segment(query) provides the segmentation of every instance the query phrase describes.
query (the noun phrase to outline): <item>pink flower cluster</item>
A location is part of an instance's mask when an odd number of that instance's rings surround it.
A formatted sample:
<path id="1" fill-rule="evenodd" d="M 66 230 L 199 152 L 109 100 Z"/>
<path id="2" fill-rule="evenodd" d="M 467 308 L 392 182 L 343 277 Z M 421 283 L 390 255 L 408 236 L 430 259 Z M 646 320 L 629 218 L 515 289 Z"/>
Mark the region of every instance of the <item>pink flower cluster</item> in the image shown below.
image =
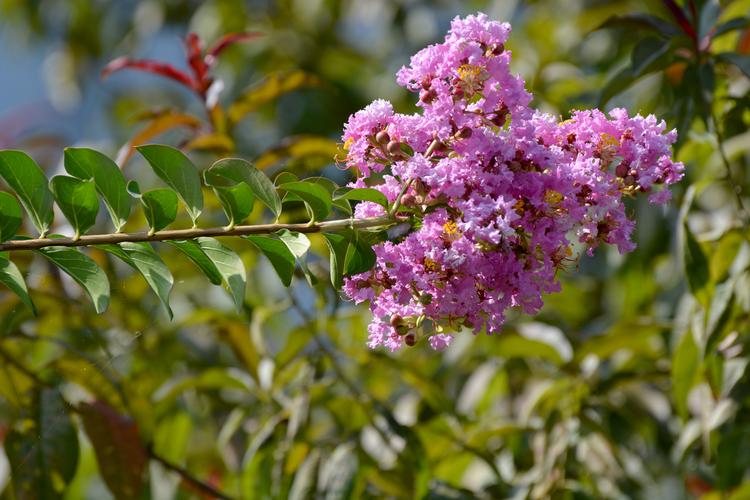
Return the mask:
<path id="1" fill-rule="evenodd" d="M 624 109 L 615 109 L 607 115 L 598 110 L 576 111 L 565 121 L 530 108 L 531 95 L 525 90 L 524 81 L 509 71 L 511 53 L 504 47 L 511 25 L 491 21 L 483 14 L 454 20 L 444 42 L 421 50 L 398 73 L 398 83 L 418 95 L 422 114 L 395 114 L 390 103 L 379 100 L 351 116 L 345 128 L 346 165 L 360 174 L 353 186 L 377 188 L 394 204 L 401 193 L 399 212 L 412 222 L 412 231 L 399 241 L 387 241 L 374 247 L 378 262 L 372 270 L 346 279 L 344 291 L 355 302 L 369 301 L 374 318 L 369 327 L 369 347 L 384 346 L 395 350 L 426 337 L 433 348 L 440 349 L 451 343 L 451 332 L 466 328 L 490 334 L 500 332 L 508 308 L 517 307 L 527 313 L 536 313 L 542 305 L 542 294 L 560 290 L 555 274 L 576 258 L 575 240 L 590 252 L 602 242 L 616 245 L 621 252 L 631 251 L 634 222 L 627 217 L 623 198 L 649 192 L 651 203 L 667 203 L 670 191 L 658 188 L 681 180 L 684 165 L 671 161 L 671 147 L 677 136 L 653 116 L 629 116 Z M 383 207 L 365 201 L 356 207 L 357 218 L 384 215 Z"/>

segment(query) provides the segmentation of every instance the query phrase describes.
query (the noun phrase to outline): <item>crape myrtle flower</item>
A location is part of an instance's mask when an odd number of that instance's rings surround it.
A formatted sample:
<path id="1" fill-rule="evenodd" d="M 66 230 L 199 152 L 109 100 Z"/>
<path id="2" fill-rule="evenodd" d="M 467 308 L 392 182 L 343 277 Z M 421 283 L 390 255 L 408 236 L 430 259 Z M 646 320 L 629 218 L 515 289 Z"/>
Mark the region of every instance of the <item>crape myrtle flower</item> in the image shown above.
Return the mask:
<path id="1" fill-rule="evenodd" d="M 576 111 L 565 121 L 529 107 L 532 97 L 521 78 L 510 73 L 511 53 L 504 48 L 511 29 L 510 24 L 491 21 L 483 14 L 454 19 L 444 42 L 421 49 L 397 75 L 398 83 L 417 95 L 421 113 L 410 115 L 396 114 L 388 101 L 378 100 L 351 116 L 344 129 L 345 165 L 359 175 L 353 187 L 372 187 L 383 192 L 392 204 L 401 196 L 399 210 L 412 219 L 414 230 L 397 241 L 386 241 L 375 246 L 376 264 L 372 270 L 346 279 L 343 292 L 357 303 L 368 301 L 374 318 L 369 327 L 369 347 L 385 346 L 393 351 L 426 337 L 434 349 L 446 348 L 455 332 L 465 328 L 491 334 L 500 333 L 509 307 L 533 315 L 543 306 L 542 294 L 560 291 L 557 272 L 576 259 L 575 243 L 590 253 L 602 243 L 616 245 L 621 253 L 632 251 L 634 222 L 628 218 L 623 199 L 647 192 L 652 203 L 665 203 L 671 198 L 667 187 L 683 177 L 684 165 L 672 161 L 671 147 L 678 136 L 653 116 L 631 116 L 622 108 L 606 114 L 598 110 Z M 361 218 L 385 215 L 383 207 L 364 201 L 356 207 L 355 217 Z"/>

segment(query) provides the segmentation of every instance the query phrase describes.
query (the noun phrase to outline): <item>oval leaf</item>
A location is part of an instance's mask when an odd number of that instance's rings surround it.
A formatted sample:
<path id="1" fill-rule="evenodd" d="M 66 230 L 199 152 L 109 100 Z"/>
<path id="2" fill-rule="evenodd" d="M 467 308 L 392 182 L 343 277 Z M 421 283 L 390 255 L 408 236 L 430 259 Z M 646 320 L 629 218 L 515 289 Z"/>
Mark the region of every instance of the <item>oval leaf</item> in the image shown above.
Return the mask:
<path id="1" fill-rule="evenodd" d="M 149 286 L 158 297 L 170 319 L 174 318 L 169 302 L 169 297 L 174 281 L 171 273 L 163 261 L 148 242 L 124 242 L 117 245 L 104 245 L 100 247 L 116 256 L 135 269 L 142 275 Z"/>
<path id="2" fill-rule="evenodd" d="M 294 256 L 296 260 L 299 264 L 308 282 L 312 287 L 319 281 L 310 271 L 306 263 L 305 257 L 310 248 L 310 242 L 307 236 L 301 233 L 289 231 L 284 229 L 277 232 L 276 234 L 279 238 L 287 247 Z"/>
<path id="3" fill-rule="evenodd" d="M 271 210 L 277 218 L 281 212 L 281 200 L 271 180 L 263 173 L 247 161 L 240 159 L 225 159 L 217 162 L 206 172 L 205 177 L 207 184 L 213 187 L 232 187 L 244 182 L 250 187 L 252 194 Z"/>
<path id="4" fill-rule="evenodd" d="M 182 240 L 178 241 L 167 241 L 165 242 L 176 248 L 185 255 L 197 265 L 213 285 L 222 285 L 222 276 L 214 263 L 209 259 L 200 246 L 195 240 Z"/>
<path id="5" fill-rule="evenodd" d="M 94 448 L 101 475 L 108 488 L 118 500 L 133 500 L 141 498 L 141 492 L 145 484 L 144 474 L 148 461 L 147 451 L 142 444 L 138 429 L 133 420 L 120 414 L 104 402 L 96 401 L 92 403 L 82 403 L 77 407 L 84 428 Z"/>
<path id="6" fill-rule="evenodd" d="M 35 391 L 31 404 L 26 410 L 27 415 L 18 421 L 24 425 L 12 430 L 5 439 L 5 446 L 12 472 L 11 476 L 15 492 L 15 497 L 21 499 L 48 499 L 61 498 L 64 488 L 73 478 L 77 468 L 79 456 L 79 445 L 77 432 L 68 413 L 68 409 L 59 392 L 55 389 L 46 388 Z"/>
<path id="7" fill-rule="evenodd" d="M 126 223 L 130 214 L 131 202 L 126 189 L 126 182 L 125 178 L 115 162 L 105 155 L 95 150 L 84 148 L 66 148 L 64 156 L 64 163 L 66 171 L 71 175 L 82 180 L 93 180 L 96 189 L 102 198 L 115 228 L 116 232 L 120 232 L 122 228 Z"/>
<path id="8" fill-rule="evenodd" d="M 231 293 L 237 310 L 241 311 L 244 303 L 246 282 L 246 274 L 243 262 L 237 253 L 222 244 L 217 239 L 206 237 L 201 237 L 196 240 L 200 247 L 208 258 L 212 261 L 221 275 L 224 282 Z"/>
<path id="9" fill-rule="evenodd" d="M 15 236 L 22 223 L 22 218 L 21 209 L 15 197 L 8 193 L 4 192 L 0 192 L 0 242 L 6 241 Z"/>
<path id="10" fill-rule="evenodd" d="M 353 189 L 349 188 L 341 188 L 334 193 L 334 200 L 343 200 L 368 201 L 376 203 L 388 209 L 388 201 L 385 195 L 376 189 L 368 188 L 357 188 Z"/>
<path id="11" fill-rule="evenodd" d="M 163 229 L 173 222 L 177 216 L 178 198 L 174 191 L 164 188 L 148 191 L 143 194 L 140 199 L 144 209 L 144 213 L 152 233 Z"/>
<path id="12" fill-rule="evenodd" d="M 0 152 L 0 174 L 6 182 L 18 195 L 22 205 L 29 215 L 34 225 L 42 236 L 46 235 L 50 228 L 53 220 L 53 198 L 48 186 L 48 181 L 42 170 L 31 157 L 20 151 L 5 150 Z"/>
<path id="13" fill-rule="evenodd" d="M 0 254 L 0 281 L 21 299 L 24 304 L 29 307 L 34 315 L 36 315 L 36 308 L 29 295 L 23 276 L 15 264 L 8 259 L 7 253 Z"/>
<path id="14" fill-rule="evenodd" d="M 203 199 L 200 179 L 197 168 L 180 150 L 164 145 L 147 145 L 136 148 L 144 156 L 156 174 L 176 192 L 185 204 L 194 225 L 203 208 Z"/>
<path id="15" fill-rule="evenodd" d="M 317 184 L 301 181 L 281 184 L 278 188 L 292 193 L 300 197 L 306 203 L 310 210 L 313 221 L 319 221 L 325 219 L 330 213 L 332 205 L 332 201 L 330 193 L 323 187 Z"/>
<path id="16" fill-rule="evenodd" d="M 276 238 L 265 236 L 253 235 L 249 235 L 244 237 L 255 245 L 269 260 L 277 273 L 283 284 L 288 287 L 291 283 L 295 267 L 295 257 L 284 242 Z"/>
<path id="17" fill-rule="evenodd" d="M 106 310 L 109 302 L 110 286 L 106 275 L 91 258 L 72 248 L 62 247 L 48 247 L 37 250 L 43 255 L 82 286 L 92 301 L 97 313 L 101 313 Z"/>
<path id="18" fill-rule="evenodd" d="M 330 276 L 331 282 L 335 289 L 339 289 L 343 284 L 344 266 L 349 243 L 349 239 L 342 234 L 336 233 L 323 233 L 329 249 L 330 257 Z"/>
<path id="19" fill-rule="evenodd" d="M 61 210 L 75 230 L 75 239 L 88 231 L 95 222 L 99 207 L 99 203 L 97 199 L 95 186 L 92 181 L 86 181 L 66 176 L 54 176 L 50 182 L 50 187 Z"/>

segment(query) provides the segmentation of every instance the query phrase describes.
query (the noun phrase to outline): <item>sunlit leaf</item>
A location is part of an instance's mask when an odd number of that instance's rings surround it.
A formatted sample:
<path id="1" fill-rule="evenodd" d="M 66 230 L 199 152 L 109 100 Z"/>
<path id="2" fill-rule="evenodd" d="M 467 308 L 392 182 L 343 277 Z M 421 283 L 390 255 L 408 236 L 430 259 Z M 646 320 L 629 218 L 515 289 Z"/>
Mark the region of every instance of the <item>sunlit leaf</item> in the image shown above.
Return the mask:
<path id="1" fill-rule="evenodd" d="M 194 240 L 185 240 L 183 241 L 168 241 L 165 243 L 172 245 L 194 262 L 209 280 L 213 285 L 222 285 L 222 276 L 216 266 L 212 261 L 205 253 L 199 244 Z"/>
<path id="2" fill-rule="evenodd" d="M 132 139 L 119 150 L 116 161 L 121 167 L 125 165 L 135 152 L 135 148 L 148 142 L 165 132 L 180 127 L 195 129 L 201 125 L 201 120 L 193 115 L 171 111 L 169 111 L 155 115 L 143 129 L 136 134 Z"/>
<path id="3" fill-rule="evenodd" d="M 88 180 L 84 181 L 76 178 L 60 175 L 52 178 L 50 182 L 50 188 L 61 210 L 76 232 L 74 238 L 78 238 L 81 234 L 85 234 L 95 223 L 99 208 L 99 203 L 96 194 L 96 189 L 93 181 Z"/>
<path id="4" fill-rule="evenodd" d="M 214 133 L 200 135 L 190 140 L 184 147 L 187 150 L 209 151 L 218 154 L 227 154 L 232 152 L 235 148 L 234 141 L 228 136 L 224 134 Z"/>
<path id="5" fill-rule="evenodd" d="M 243 117 L 259 108 L 261 106 L 276 99 L 283 94 L 288 93 L 301 88 L 320 85 L 320 80 L 315 76 L 298 70 L 285 73 L 279 73 L 272 75 L 246 91 L 229 107 L 229 117 L 232 122 L 239 122 Z"/>
<path id="6" fill-rule="evenodd" d="M 197 239 L 198 244 L 205 254 L 213 263 L 221 275 L 223 281 L 231 293 L 237 310 L 241 311 L 243 306 L 245 297 L 246 275 L 244 264 L 238 254 L 215 239 L 207 237 L 202 237 Z"/>
<path id="7" fill-rule="evenodd" d="M 196 167 L 183 153 L 172 147 L 161 145 L 146 145 L 137 147 L 138 151 L 146 158 L 156 174 L 176 192 L 185 204 L 194 225 L 201 212 L 203 207 L 203 199 L 200 178 Z"/>
<path id="8" fill-rule="evenodd" d="M 22 223 L 22 217 L 21 208 L 15 197 L 8 193 L 4 192 L 0 192 L 0 242 L 4 242 L 15 236 Z"/>
<path id="9" fill-rule="evenodd" d="M 174 316 L 169 303 L 169 297 L 174 281 L 171 273 L 161 258 L 147 242 L 123 242 L 116 246 L 112 245 L 102 246 L 101 248 L 112 253 L 117 256 L 140 273 L 159 299 L 170 319 Z M 115 251 L 119 248 L 120 252 Z"/>
<path id="10" fill-rule="evenodd" d="M 672 392 L 676 407 L 680 416 L 684 419 L 687 417 L 687 397 L 690 390 L 696 382 L 696 378 L 698 374 L 700 361 L 700 354 L 693 338 L 693 334 L 688 330 L 683 335 L 673 357 L 672 364 Z"/>
<path id="11" fill-rule="evenodd" d="M 121 230 L 127 221 L 130 214 L 131 201 L 126 189 L 126 180 L 115 162 L 103 154 L 91 149 L 81 148 L 66 148 L 64 156 L 65 169 L 69 174 L 82 180 L 88 180 L 93 179 L 97 192 L 101 195 L 117 233 Z"/>
<path id="12" fill-rule="evenodd" d="M 29 215 L 34 225 L 41 235 L 46 235 L 50 228 L 53 220 L 53 196 L 49 189 L 47 179 L 44 173 L 32 158 L 22 151 L 5 150 L 0 152 L 0 174 L 8 185 L 16 192 L 24 208 Z"/>
<path id="13" fill-rule="evenodd" d="M 179 200 L 176 193 L 170 189 L 165 188 L 155 189 L 141 194 L 138 184 L 134 181 L 128 182 L 128 191 L 135 197 L 140 200 L 147 221 L 151 229 L 152 233 L 163 229 L 176 220 Z"/>
<path id="14" fill-rule="evenodd" d="M 320 221 L 324 219 L 330 214 L 332 205 L 331 195 L 326 189 L 319 185 L 302 181 L 281 184 L 278 189 L 295 194 L 304 201 L 311 211 L 312 220 L 316 221 Z"/>
<path id="15" fill-rule="evenodd" d="M 368 201 L 376 203 L 387 209 L 388 207 L 388 201 L 385 195 L 376 189 L 368 188 L 357 188 L 353 189 L 349 188 L 341 188 L 334 193 L 334 199 L 339 200 L 343 199 L 347 200 L 362 201 Z"/>
<path id="16" fill-rule="evenodd" d="M 224 159 L 216 162 L 204 172 L 204 179 L 207 186 L 211 186 L 219 199 L 231 225 L 240 223 L 249 216 L 253 208 L 255 197 L 251 183 L 257 184 L 262 181 L 253 180 L 255 175 L 251 164 L 243 160 L 235 159 Z M 269 192 L 268 202 L 272 204 L 276 202 Z M 258 185 L 259 190 L 264 186 Z"/>
<path id="17" fill-rule="evenodd" d="M 30 308 L 33 314 L 36 315 L 36 308 L 29 295 L 23 276 L 15 264 L 9 260 L 7 253 L 0 253 L 0 282 L 10 289 L 14 293 L 18 296 L 25 305 Z"/>
<path id="18" fill-rule="evenodd" d="M 254 244 L 269 260 L 284 285 L 288 287 L 291 283 L 295 267 L 295 257 L 291 252 L 285 243 L 278 239 L 270 236 L 250 235 L 244 237 Z"/>
<path id="19" fill-rule="evenodd" d="M 276 234 L 279 238 L 289 249 L 295 257 L 307 279 L 309 284 L 313 287 L 318 282 L 317 278 L 312 274 L 307 265 L 305 260 L 307 253 L 310 248 L 310 242 L 306 235 L 296 232 L 292 232 L 284 229 L 277 232 Z"/>
<path id="20" fill-rule="evenodd" d="M 46 247 L 38 251 L 77 282 L 88 294 L 98 314 L 106 310 L 109 302 L 110 286 L 106 275 L 93 260 L 79 251 L 72 248 L 60 247 Z"/>
<path id="21" fill-rule="evenodd" d="M 339 150 L 337 143 L 329 138 L 316 136 L 304 135 L 286 138 L 278 147 L 267 150 L 258 157 L 255 162 L 256 166 L 260 169 L 265 169 L 278 164 L 286 160 L 299 161 L 303 160 L 314 164 L 316 168 L 320 167 L 333 162 L 333 159 Z"/>

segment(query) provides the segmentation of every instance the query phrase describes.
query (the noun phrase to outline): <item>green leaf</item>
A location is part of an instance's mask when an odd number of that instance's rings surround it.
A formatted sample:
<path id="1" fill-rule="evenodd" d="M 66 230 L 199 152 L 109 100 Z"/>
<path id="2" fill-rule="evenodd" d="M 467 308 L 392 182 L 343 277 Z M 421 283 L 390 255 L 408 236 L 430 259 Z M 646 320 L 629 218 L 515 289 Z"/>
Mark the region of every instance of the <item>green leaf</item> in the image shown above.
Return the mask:
<path id="1" fill-rule="evenodd" d="M 357 233 L 355 238 L 349 242 L 345 257 L 344 268 L 344 274 L 349 275 L 355 275 L 368 271 L 374 266 L 376 259 L 375 254 L 370 245 L 362 240 Z"/>
<path id="2" fill-rule="evenodd" d="M 673 357 L 672 364 L 672 392 L 676 407 L 683 421 L 688 417 L 687 402 L 687 397 L 691 389 L 695 383 L 699 372 L 700 356 L 697 345 L 696 345 L 691 332 L 687 331 L 683 335 Z"/>
<path id="3" fill-rule="evenodd" d="M 158 297 L 170 319 L 174 318 L 169 302 L 169 297 L 174 281 L 171 272 L 148 242 L 124 242 L 117 245 L 103 245 L 99 247 L 113 254 L 135 269 L 142 275 L 149 286 Z"/>
<path id="4" fill-rule="evenodd" d="M 42 170 L 33 159 L 23 152 L 19 151 L 6 150 L 0 152 L 0 174 L 6 182 L 18 195 L 22 205 L 29 215 L 34 225 L 42 236 L 46 235 L 50 228 L 53 220 L 53 199 L 52 194 L 49 190 L 47 178 Z"/>
<path id="5" fill-rule="evenodd" d="M 268 258 L 278 275 L 284 285 L 288 287 L 291 283 L 295 267 L 295 257 L 284 242 L 277 238 L 267 236 L 253 235 L 249 235 L 244 237 L 252 243 Z"/>
<path id="6" fill-rule="evenodd" d="M 249 169 L 248 173 L 249 177 L 246 181 L 255 196 L 258 199 L 271 210 L 275 217 L 279 217 L 282 209 L 281 200 L 274 185 L 266 175 L 248 162 L 245 162 Z"/>
<path id="7" fill-rule="evenodd" d="M 92 301 L 97 313 L 101 313 L 106 310 L 109 302 L 110 286 L 106 275 L 91 258 L 74 249 L 65 247 L 48 247 L 37 250 L 43 255 L 82 286 Z"/>
<path id="8" fill-rule="evenodd" d="M 197 241 L 204 253 L 213 263 L 221 275 L 224 282 L 232 295 L 237 311 L 241 311 L 244 304 L 246 281 L 246 274 L 243 262 L 237 253 L 222 244 L 217 239 L 206 237 L 199 237 Z"/>
<path id="9" fill-rule="evenodd" d="M 198 243 L 194 240 L 182 240 L 180 241 L 166 241 L 165 243 L 175 247 L 197 265 L 213 285 L 222 285 L 222 276 L 216 266 L 206 254 Z"/>
<path id="10" fill-rule="evenodd" d="M 95 150 L 84 148 L 66 148 L 64 156 L 64 163 L 66 171 L 71 175 L 82 180 L 93 180 L 96 189 L 102 198 L 115 228 L 116 232 L 120 232 L 122 228 L 126 223 L 130 214 L 131 206 L 131 201 L 126 189 L 126 179 L 115 162 L 105 155 Z"/>
<path id="11" fill-rule="evenodd" d="M 731 64 L 735 66 L 741 70 L 746 76 L 750 77 L 750 56 L 736 53 L 732 52 L 724 52 L 716 55 L 716 59 L 726 63 Z"/>
<path id="12" fill-rule="evenodd" d="M 85 234 L 95 223 L 99 207 L 95 186 L 92 181 L 83 181 L 77 178 L 59 175 L 52 178 L 50 182 L 50 186 L 58 205 L 63 213 L 75 230 L 74 239 L 78 239 L 81 234 Z"/>
<path id="13" fill-rule="evenodd" d="M 0 254 L 0 281 L 21 299 L 24 304 L 29 307 L 35 316 L 37 313 L 35 306 L 29 295 L 23 276 L 15 264 L 9 260 L 7 252 Z"/>
<path id="14" fill-rule="evenodd" d="M 4 192 L 0 192 L 0 242 L 6 241 L 15 236 L 22 223 L 22 218 L 21 209 L 15 197 L 8 193 Z"/>
<path id="15" fill-rule="evenodd" d="M 11 478 L 17 499 L 43 500 L 61 498 L 65 487 L 73 479 L 78 465 L 79 455 L 79 447 L 78 436 L 65 404 L 57 389 L 45 388 L 36 391 L 33 396 L 31 405 L 24 409 L 26 414 L 8 434 L 5 440 L 5 448 L 11 467 Z"/>
<path id="16" fill-rule="evenodd" d="M 330 259 L 330 277 L 332 285 L 335 289 L 339 289 L 343 284 L 344 268 L 349 241 L 347 237 L 339 233 L 322 233 L 325 239 L 329 249 Z"/>
<path id="17" fill-rule="evenodd" d="M 376 189 L 368 188 L 357 188 L 353 189 L 349 188 L 341 188 L 335 192 L 333 196 L 334 200 L 342 200 L 340 199 L 359 201 L 368 201 L 376 203 L 387 209 L 388 207 L 388 201 L 385 195 Z"/>
<path id="18" fill-rule="evenodd" d="M 224 159 L 216 162 L 209 169 L 204 172 L 204 178 L 206 185 L 211 186 L 216 194 L 227 216 L 230 226 L 241 222 L 248 217 L 252 210 L 255 198 L 250 185 L 253 173 L 250 165 L 247 161 L 236 159 Z"/>
<path id="19" fill-rule="evenodd" d="M 633 75 L 630 68 L 626 67 L 617 73 L 606 82 L 599 98 L 598 106 L 602 107 L 611 99 L 615 96 L 629 87 L 636 79 Z"/>
<path id="20" fill-rule="evenodd" d="M 631 72 L 634 77 L 639 77 L 657 69 L 657 63 L 662 56 L 667 53 L 670 45 L 670 40 L 666 40 L 653 37 L 648 37 L 639 41 L 635 46 L 631 54 Z"/>
<path id="21" fill-rule="evenodd" d="M 708 309 L 710 299 L 710 274 L 708 261 L 700 245 L 695 238 L 685 222 L 683 225 L 683 260 L 685 272 L 690 290 L 697 299 Z"/>
<path id="22" fill-rule="evenodd" d="M 157 189 L 141 194 L 138 184 L 134 181 L 130 181 L 127 186 L 131 195 L 139 199 L 144 209 L 144 214 L 151 229 L 151 233 L 162 230 L 174 221 L 177 215 L 178 203 L 178 195 L 173 191 L 166 188 Z"/>
<path id="23" fill-rule="evenodd" d="M 663 19 L 649 14 L 641 13 L 634 13 L 610 17 L 596 30 L 608 28 L 644 29 L 653 31 L 665 37 L 673 37 L 681 35 L 682 33 L 678 26 Z"/>
<path id="24" fill-rule="evenodd" d="M 138 428 L 133 420 L 120 414 L 107 404 L 101 401 L 90 403 L 81 403 L 78 408 L 85 431 L 94 448 L 101 476 L 110 491 L 117 500 L 136 500 L 141 498 L 141 493 L 145 485 L 145 473 L 148 463 L 148 455 L 142 444 Z"/>
<path id="25" fill-rule="evenodd" d="M 299 264 L 310 286 L 314 286 L 317 284 L 318 280 L 311 272 L 306 264 L 305 257 L 310 247 L 310 242 L 306 235 L 297 232 L 293 232 L 283 229 L 275 233 L 279 238 L 287 247 L 295 257 L 296 260 Z"/>
<path id="26" fill-rule="evenodd" d="M 737 30 L 746 28 L 750 23 L 750 18 L 746 17 L 736 17 L 718 25 L 713 33 L 712 37 L 716 38 L 724 34 Z"/>
<path id="27" fill-rule="evenodd" d="M 702 41 L 711 31 L 715 26 L 721 12 L 721 7 L 718 0 L 707 0 L 701 9 L 698 25 L 698 42 Z"/>
<path id="28" fill-rule="evenodd" d="M 146 145 L 137 147 L 138 151 L 143 155 L 152 167 L 155 173 L 176 192 L 185 204 L 194 226 L 203 208 L 203 199 L 200 179 L 197 168 L 182 152 L 172 147 L 161 145 Z"/>
<path id="29" fill-rule="evenodd" d="M 306 203 L 310 210 L 313 221 L 319 221 L 324 219 L 330 214 L 332 205 L 332 198 L 330 193 L 323 187 L 317 184 L 302 181 L 280 184 L 279 189 L 292 193 L 300 197 Z"/>

